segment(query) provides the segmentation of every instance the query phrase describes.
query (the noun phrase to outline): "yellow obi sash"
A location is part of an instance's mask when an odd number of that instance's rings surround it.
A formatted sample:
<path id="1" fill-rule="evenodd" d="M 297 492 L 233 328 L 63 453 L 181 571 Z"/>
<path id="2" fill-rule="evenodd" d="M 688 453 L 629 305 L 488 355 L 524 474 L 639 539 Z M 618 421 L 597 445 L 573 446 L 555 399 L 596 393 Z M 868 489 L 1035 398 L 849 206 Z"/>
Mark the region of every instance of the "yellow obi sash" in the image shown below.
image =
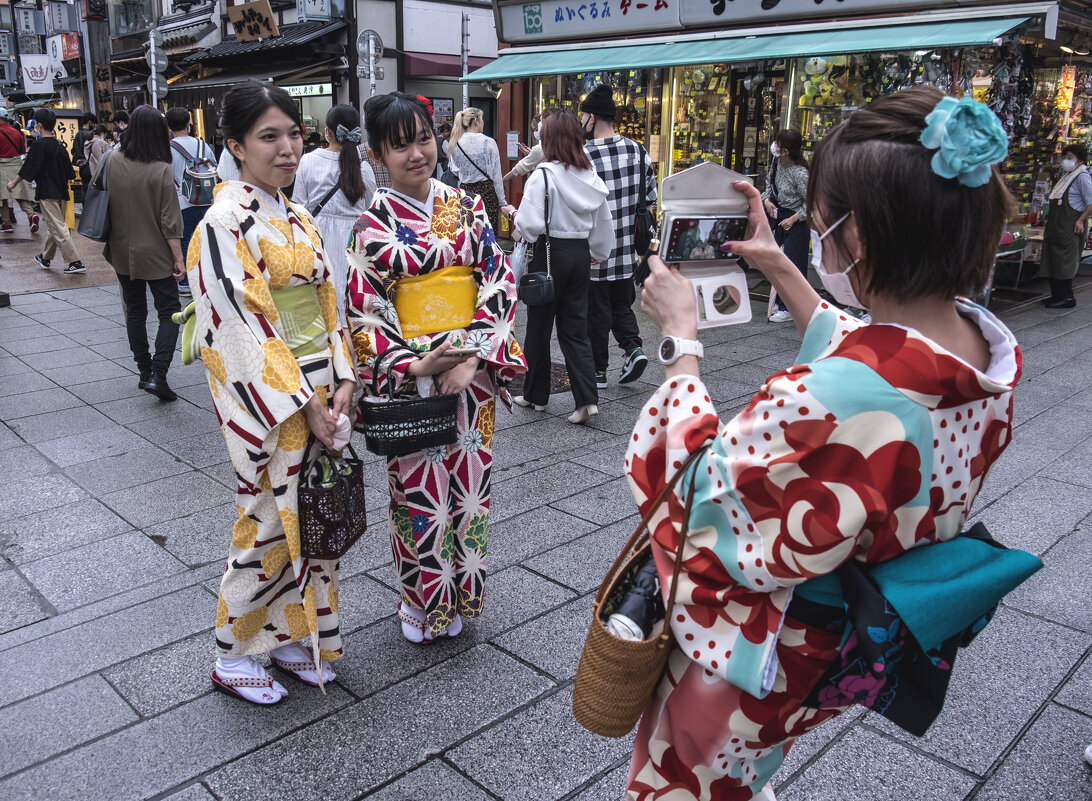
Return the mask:
<path id="1" fill-rule="evenodd" d="M 270 291 L 276 308 L 286 344 L 297 359 L 323 352 L 328 344 L 325 321 L 315 286 L 311 284 L 303 284 Z M 183 326 L 182 339 L 182 362 L 188 365 L 200 358 L 200 344 L 196 331 L 196 320 L 193 301 L 183 311 L 172 315 L 172 321 Z"/>
<path id="2" fill-rule="evenodd" d="M 394 303 L 404 337 L 409 338 L 469 327 L 475 315 L 478 291 L 472 266 L 454 265 L 424 274 L 397 279 L 394 291 Z"/>

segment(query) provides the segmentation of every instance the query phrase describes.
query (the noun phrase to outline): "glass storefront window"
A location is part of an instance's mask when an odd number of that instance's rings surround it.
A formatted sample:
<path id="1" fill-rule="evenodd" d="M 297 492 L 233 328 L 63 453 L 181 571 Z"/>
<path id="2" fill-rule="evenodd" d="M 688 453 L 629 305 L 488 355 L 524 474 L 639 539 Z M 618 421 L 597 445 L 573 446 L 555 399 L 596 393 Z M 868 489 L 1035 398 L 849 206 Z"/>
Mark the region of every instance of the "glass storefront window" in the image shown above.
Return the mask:
<path id="1" fill-rule="evenodd" d="M 728 122 L 730 69 L 725 65 L 706 64 L 673 68 L 674 117 L 671 135 L 671 159 L 669 170 L 671 174 L 703 162 L 724 165 Z"/>
<path id="2" fill-rule="evenodd" d="M 128 35 L 148 30 L 153 27 L 155 20 L 154 6 L 152 0 L 110 0 L 110 14 L 111 34 L 115 36 Z"/>

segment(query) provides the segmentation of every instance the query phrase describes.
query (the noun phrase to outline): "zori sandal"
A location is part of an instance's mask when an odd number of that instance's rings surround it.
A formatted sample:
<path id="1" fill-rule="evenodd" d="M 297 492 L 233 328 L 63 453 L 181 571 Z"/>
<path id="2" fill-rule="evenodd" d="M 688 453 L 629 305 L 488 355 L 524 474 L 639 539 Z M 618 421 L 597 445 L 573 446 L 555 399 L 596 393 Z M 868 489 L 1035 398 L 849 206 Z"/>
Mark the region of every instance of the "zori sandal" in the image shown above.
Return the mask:
<path id="1" fill-rule="evenodd" d="M 402 623 L 402 633 L 407 640 L 414 644 L 425 646 L 436 642 L 436 637 L 432 636 L 430 632 L 425 629 L 424 616 L 422 610 L 410 609 L 400 602 L 398 606 L 398 616 Z M 420 620 L 412 612 L 417 612 L 421 614 Z"/>
<path id="2" fill-rule="evenodd" d="M 337 676 L 325 661 L 321 662 L 322 679 L 321 683 L 312 657 L 305 648 L 296 643 L 291 643 L 273 650 L 269 653 L 272 663 L 302 683 L 312 686 L 322 688 L 323 684 L 334 680 Z"/>
<path id="3" fill-rule="evenodd" d="M 210 674 L 211 679 L 216 688 L 228 695 L 259 705 L 270 705 L 278 703 L 284 696 L 273 687 L 274 683 L 271 677 L 259 678 L 237 678 L 221 679 L 214 669 Z M 252 690 L 245 695 L 241 690 Z"/>

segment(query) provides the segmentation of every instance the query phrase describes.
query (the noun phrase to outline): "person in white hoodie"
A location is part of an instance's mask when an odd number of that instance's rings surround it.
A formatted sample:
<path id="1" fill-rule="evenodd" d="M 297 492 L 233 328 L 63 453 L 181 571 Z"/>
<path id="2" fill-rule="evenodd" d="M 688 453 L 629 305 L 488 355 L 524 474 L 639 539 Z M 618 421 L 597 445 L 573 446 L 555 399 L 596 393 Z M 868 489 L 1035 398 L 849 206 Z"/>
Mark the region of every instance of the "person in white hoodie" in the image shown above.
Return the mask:
<path id="1" fill-rule="evenodd" d="M 581 131 L 577 119 L 571 112 L 558 112 L 543 120 L 541 131 L 544 159 L 528 178 L 520 207 L 505 206 L 503 210 L 512 217 L 517 237 L 537 244 L 528 271 L 546 272 L 547 190 L 549 211 L 550 270 L 556 290 L 552 304 L 529 306 L 524 350 L 528 366 L 523 395 L 513 399 L 519 405 L 544 411 L 550 395 L 550 336 L 556 318 L 558 339 L 566 364 L 576 408 L 567 421 L 580 425 L 597 413 L 598 393 L 587 323 L 591 263 L 608 257 L 614 245 L 613 222 L 607 200 L 607 186 L 592 168 L 584 151 Z"/>

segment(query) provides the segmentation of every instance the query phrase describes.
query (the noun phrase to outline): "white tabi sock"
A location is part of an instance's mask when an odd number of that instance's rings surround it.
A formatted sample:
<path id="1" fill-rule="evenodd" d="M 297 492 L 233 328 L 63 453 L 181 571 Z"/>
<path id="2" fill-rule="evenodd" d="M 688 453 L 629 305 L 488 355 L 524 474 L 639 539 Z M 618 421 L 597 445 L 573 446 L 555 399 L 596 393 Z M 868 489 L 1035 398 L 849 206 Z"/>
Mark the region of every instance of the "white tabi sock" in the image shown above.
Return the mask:
<path id="1" fill-rule="evenodd" d="M 249 678 L 264 679 L 269 677 L 265 669 L 254 657 L 246 656 L 238 658 L 218 658 L 215 665 L 215 671 L 222 680 L 241 678 Z M 262 688 L 235 687 L 234 689 L 249 700 L 260 703 Z M 288 695 L 287 689 L 274 679 L 271 688 L 283 698 Z"/>

